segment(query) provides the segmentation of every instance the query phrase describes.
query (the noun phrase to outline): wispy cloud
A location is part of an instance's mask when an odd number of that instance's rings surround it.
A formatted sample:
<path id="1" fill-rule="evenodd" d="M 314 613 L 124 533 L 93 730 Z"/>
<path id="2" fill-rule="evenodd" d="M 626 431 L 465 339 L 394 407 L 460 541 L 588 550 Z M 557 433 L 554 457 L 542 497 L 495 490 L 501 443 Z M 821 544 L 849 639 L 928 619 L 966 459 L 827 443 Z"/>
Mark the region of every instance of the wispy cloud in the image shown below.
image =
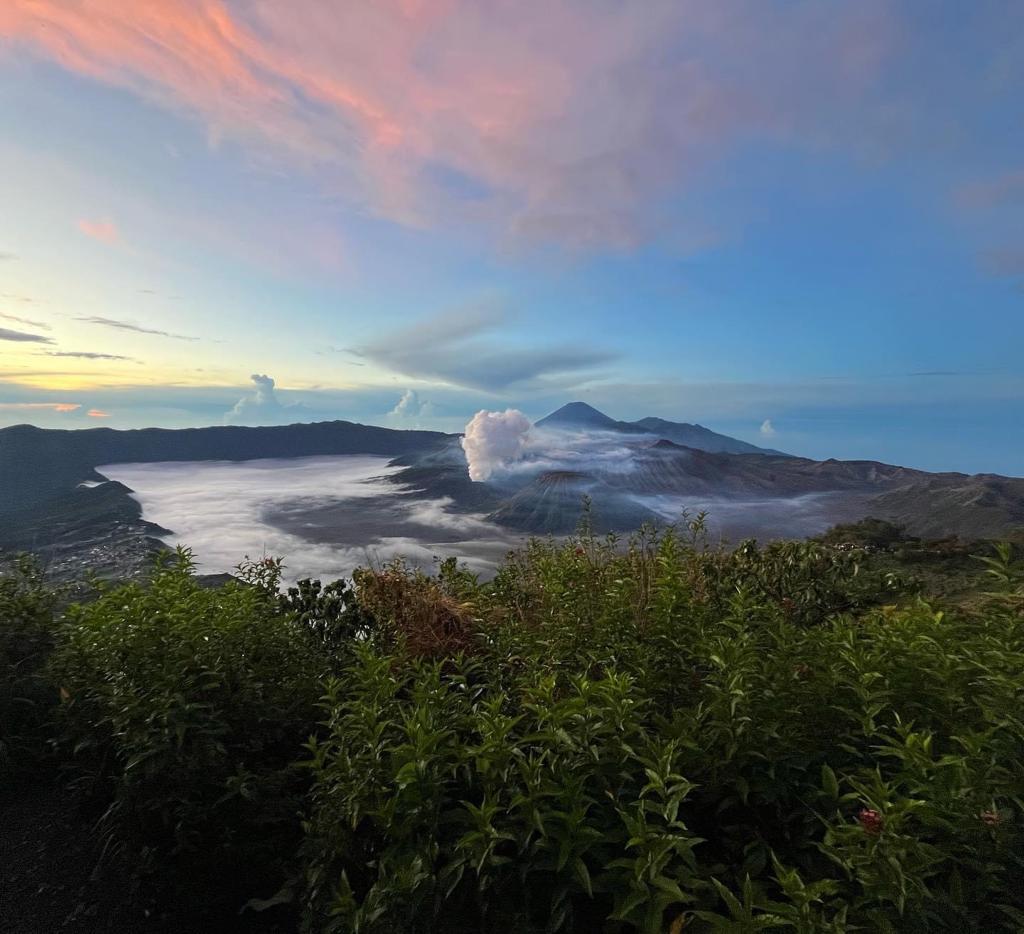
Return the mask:
<path id="1" fill-rule="evenodd" d="M 47 336 L 35 334 L 4 328 L 0 328 L 0 341 L 22 342 L 43 343 L 49 344 L 53 343 L 53 339 Z"/>
<path id="2" fill-rule="evenodd" d="M 80 219 L 77 224 L 78 228 L 82 233 L 91 238 L 107 244 L 116 244 L 120 238 L 118 228 L 112 221 L 106 220 L 93 221 L 85 219 Z"/>
<path id="3" fill-rule="evenodd" d="M 47 330 L 51 329 L 48 324 L 31 319 L 4 313 L 0 313 L 0 318 L 16 322 L 22 324 L 26 324 L 30 326 Z"/>
<path id="4" fill-rule="evenodd" d="M 0 410 L 6 411 L 33 410 L 48 410 L 60 413 L 67 413 L 75 411 L 81 408 L 81 404 L 50 402 L 0 402 Z"/>
<path id="5" fill-rule="evenodd" d="M 99 0 L 86 6 L 61 0 L 5 0 L 0 15 L 0 35 L 59 62 L 63 67 L 200 118 L 217 138 L 228 136 L 260 154 L 285 158 L 319 177 L 327 189 L 377 216 L 420 228 L 442 222 L 488 225 L 500 237 L 584 248 L 630 248 L 660 231 L 662 198 L 677 185 L 695 186 L 700 172 L 724 151 L 756 135 L 817 148 L 823 145 L 893 147 L 898 139 L 877 115 L 886 101 L 881 74 L 902 62 L 900 11 L 877 1 L 838 7 L 824 17 L 814 4 L 769 5 L 732 1 L 654 0 L 631 4 L 594 4 L 589 0 L 555 0 L 529 16 L 518 4 L 447 0 L 384 0 L 327 6 L 314 0 L 252 4 Z"/>
<path id="6" fill-rule="evenodd" d="M 199 341 L 198 337 L 182 335 L 163 330 L 150 328 L 130 322 L 101 316 L 84 316 L 74 319 L 84 322 L 117 329 L 187 341 Z"/>
<path id="7" fill-rule="evenodd" d="M 86 413 L 88 417 L 93 418 L 106 418 L 110 417 L 109 413 L 95 408 L 92 408 Z"/>
<path id="8" fill-rule="evenodd" d="M 135 358 L 121 355 L 97 352 L 67 351 L 47 351 L 43 352 L 46 356 L 112 361 L 124 361 L 138 363 L 142 362 Z"/>
<path id="9" fill-rule="evenodd" d="M 546 380 L 577 377 L 615 359 L 617 353 L 576 344 L 541 348 L 522 349 L 492 338 L 491 334 L 507 324 L 507 314 L 498 304 L 483 303 L 440 314 L 388 334 L 353 351 L 381 366 L 403 376 L 492 392 L 512 388 L 523 389 Z"/>
<path id="10" fill-rule="evenodd" d="M 19 258 L 16 253 L 5 251 L 0 251 L 0 262 L 7 261 L 13 261 Z"/>
<path id="11" fill-rule="evenodd" d="M 956 201 L 963 209 L 978 210 L 1024 202 L 1024 168 L 997 174 L 989 178 L 977 179 L 962 186 L 956 193 Z"/>
<path id="12" fill-rule="evenodd" d="M 982 261 L 986 270 L 997 276 L 1013 277 L 1024 276 L 1024 248 L 1000 248 L 987 251 L 982 257 Z"/>

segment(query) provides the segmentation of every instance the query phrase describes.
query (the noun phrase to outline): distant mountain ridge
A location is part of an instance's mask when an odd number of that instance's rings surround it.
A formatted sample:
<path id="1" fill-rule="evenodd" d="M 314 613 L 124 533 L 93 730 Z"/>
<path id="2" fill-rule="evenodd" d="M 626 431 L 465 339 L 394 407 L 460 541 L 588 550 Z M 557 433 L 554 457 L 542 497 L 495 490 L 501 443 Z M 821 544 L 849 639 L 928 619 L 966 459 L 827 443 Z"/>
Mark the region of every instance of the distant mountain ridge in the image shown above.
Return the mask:
<path id="1" fill-rule="evenodd" d="M 104 480 L 94 468 L 106 463 L 147 463 L 167 461 L 242 460 L 347 454 L 374 454 L 394 456 L 429 447 L 451 437 L 440 432 L 392 429 L 338 421 L 260 427 L 222 426 L 182 429 L 153 428 L 129 430 L 102 428 L 79 430 L 44 429 L 25 424 L 0 429 L 0 516 L 34 508 L 47 498 L 84 481 Z"/>
<path id="2" fill-rule="evenodd" d="M 1024 480 L 987 474 L 935 473 L 873 461 L 811 460 L 753 445 L 700 426 L 650 417 L 631 422 L 616 420 L 584 402 L 573 401 L 537 421 L 535 427 L 589 435 L 616 434 L 629 452 L 609 468 L 599 457 L 587 462 L 588 441 L 582 438 L 573 461 L 560 470 L 542 457 L 532 473 L 525 464 L 484 484 L 468 481 L 461 451 L 454 441 L 434 453 L 399 458 L 403 470 L 391 480 L 430 496 L 451 498 L 454 508 L 485 513 L 497 524 L 529 534 L 567 534 L 577 526 L 584 496 L 591 502 L 595 527 L 608 531 L 630 531 L 645 522 L 672 521 L 683 507 L 691 512 L 707 508 L 721 533 L 729 537 L 800 537 L 823 532 L 830 525 L 871 515 L 905 524 L 911 533 L 934 537 L 956 534 L 968 539 L 1024 537 Z"/>
<path id="3" fill-rule="evenodd" d="M 780 451 L 760 447 L 714 431 L 698 424 L 678 423 L 655 417 L 648 417 L 632 422 L 615 420 L 586 403 L 574 400 L 534 423 L 539 427 L 544 428 L 597 430 L 629 434 L 649 434 L 692 448 L 713 453 L 755 454 L 768 454 L 783 455 Z"/>
<path id="4" fill-rule="evenodd" d="M 107 480 L 96 468 L 105 464 L 257 459 L 360 454 L 388 456 L 398 472 L 388 475 L 397 496 L 444 503 L 448 511 L 486 517 L 506 529 L 529 534 L 564 534 L 576 528 L 584 496 L 592 502 L 596 528 L 623 532 L 647 522 L 675 521 L 681 510 L 709 509 L 720 533 L 731 540 L 752 535 L 764 538 L 817 535 L 830 525 L 870 515 L 904 524 L 912 534 L 937 537 L 954 533 L 968 539 L 1024 537 L 1024 480 L 988 474 L 933 473 L 871 461 L 811 460 L 761 448 L 698 425 L 648 417 L 634 422 L 618 421 L 582 402 L 572 402 L 539 420 L 535 427 L 589 435 L 557 458 L 539 456 L 533 469 L 528 458 L 484 483 L 471 481 L 458 435 L 392 429 L 341 421 L 266 427 L 219 426 L 193 429 L 53 430 L 24 425 L 0 429 L 0 547 L 41 551 L 55 574 L 73 578 L 87 567 L 112 576 L 138 573 L 166 531 L 142 519 L 140 504 L 125 485 Z M 605 444 L 605 433 L 619 436 L 612 445 Z"/>
<path id="5" fill-rule="evenodd" d="M 261 427 L 218 426 L 190 429 L 112 429 L 60 430 L 21 425 L 0 429 L 0 549 L 25 549 L 44 553 L 53 573 L 73 577 L 81 573 L 83 561 L 98 572 L 116 576 L 138 572 L 160 541 L 155 537 L 167 532 L 142 519 L 140 506 L 123 484 L 110 482 L 95 469 L 105 464 L 177 461 L 244 460 L 354 454 L 372 454 L 392 457 L 432 448 L 454 438 L 440 432 L 398 430 L 341 421 Z"/>

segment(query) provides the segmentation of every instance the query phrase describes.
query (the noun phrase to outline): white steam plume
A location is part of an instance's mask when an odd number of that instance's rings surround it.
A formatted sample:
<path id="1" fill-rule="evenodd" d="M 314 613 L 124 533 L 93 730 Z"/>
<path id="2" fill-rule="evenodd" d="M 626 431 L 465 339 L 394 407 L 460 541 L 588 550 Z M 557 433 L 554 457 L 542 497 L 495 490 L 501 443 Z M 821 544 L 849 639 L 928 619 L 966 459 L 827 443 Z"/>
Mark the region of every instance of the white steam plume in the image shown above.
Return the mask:
<path id="1" fill-rule="evenodd" d="M 505 412 L 478 411 L 467 425 L 461 443 L 466 455 L 471 481 L 483 481 L 489 479 L 495 470 L 517 459 L 524 452 L 531 423 L 521 411 L 508 408 Z"/>

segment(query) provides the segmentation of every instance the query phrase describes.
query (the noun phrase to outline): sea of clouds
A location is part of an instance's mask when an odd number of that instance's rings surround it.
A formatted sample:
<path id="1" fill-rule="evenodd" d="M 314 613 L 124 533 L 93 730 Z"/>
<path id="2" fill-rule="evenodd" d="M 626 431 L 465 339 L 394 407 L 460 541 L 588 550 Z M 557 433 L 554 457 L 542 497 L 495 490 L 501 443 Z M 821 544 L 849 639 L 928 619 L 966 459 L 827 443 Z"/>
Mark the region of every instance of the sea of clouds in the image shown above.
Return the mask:
<path id="1" fill-rule="evenodd" d="M 142 506 L 143 518 L 172 532 L 164 540 L 169 545 L 182 544 L 193 549 L 201 573 L 230 573 L 243 557 L 278 556 L 284 558 L 288 583 L 303 577 L 347 578 L 356 567 L 381 564 L 398 555 L 427 569 L 438 559 L 454 555 L 476 571 L 488 573 L 519 540 L 481 517 L 453 512 L 450 500 L 400 495 L 401 489 L 386 479 L 398 471 L 384 457 L 353 455 L 231 462 L 217 461 L 105 465 L 100 473 L 129 487 Z"/>

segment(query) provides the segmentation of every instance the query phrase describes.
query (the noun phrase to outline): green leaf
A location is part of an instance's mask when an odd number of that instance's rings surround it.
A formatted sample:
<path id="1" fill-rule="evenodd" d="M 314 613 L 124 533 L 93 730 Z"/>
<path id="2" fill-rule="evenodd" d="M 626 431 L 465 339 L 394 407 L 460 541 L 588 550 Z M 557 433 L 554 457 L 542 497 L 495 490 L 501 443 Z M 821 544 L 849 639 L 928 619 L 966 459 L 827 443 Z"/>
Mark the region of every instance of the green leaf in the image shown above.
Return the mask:
<path id="1" fill-rule="evenodd" d="M 821 770 L 822 788 L 831 800 L 837 801 L 839 797 L 839 785 L 838 780 L 834 772 L 828 764 L 823 764 Z"/>

